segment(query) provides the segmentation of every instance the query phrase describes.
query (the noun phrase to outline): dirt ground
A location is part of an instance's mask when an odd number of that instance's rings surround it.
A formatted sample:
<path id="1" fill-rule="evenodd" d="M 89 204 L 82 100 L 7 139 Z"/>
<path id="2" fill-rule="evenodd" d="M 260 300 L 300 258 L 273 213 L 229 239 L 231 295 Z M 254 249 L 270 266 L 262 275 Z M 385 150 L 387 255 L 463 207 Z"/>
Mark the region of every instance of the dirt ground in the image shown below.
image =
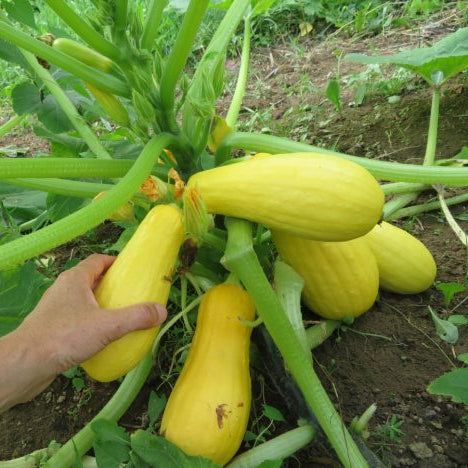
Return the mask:
<path id="1" fill-rule="evenodd" d="M 468 467 L 468 413 L 466 407 L 447 398 L 428 395 L 426 389 L 429 382 L 458 364 L 454 355 L 468 351 L 468 332 L 460 327 L 460 339 L 452 348 L 437 337 L 428 309 L 430 305 L 442 318 L 450 312 L 444 308 L 442 294 L 433 287 L 422 295 L 402 296 L 382 292 L 374 307 L 355 322 L 350 330 L 336 334 L 314 352 L 315 365 L 328 392 L 347 424 L 375 401 L 378 408 L 369 428 L 371 435 L 367 444 L 387 466 L 429 468 Z M 310 39 L 294 45 L 286 44 L 253 52 L 251 78 L 242 113 L 242 129 L 269 132 L 358 155 L 401 162 L 421 162 L 424 152 L 430 106 L 430 93 L 419 81 L 409 80 L 397 93 L 401 99 L 397 104 L 390 104 L 384 95 L 370 94 L 360 106 L 351 106 L 354 95 L 353 87 L 343 87 L 342 110 L 338 113 L 324 96 L 324 88 L 328 79 L 336 74 L 337 58 L 332 52 L 338 48 L 344 52 L 369 52 L 376 48 L 386 53 L 408 46 L 432 40 L 434 35 L 450 33 L 450 24 L 426 30 L 401 32 L 357 42 L 345 41 L 337 37 L 320 43 Z M 64 442 L 85 424 L 105 403 L 118 385 L 87 382 L 87 391 L 76 391 L 68 378 L 59 377 L 48 390 L 31 402 L 12 409 L 0 417 L 0 459 L 10 459 L 46 446 L 52 440 Z M 467 253 L 448 226 L 440 212 L 436 211 L 398 223 L 424 242 L 433 254 L 438 266 L 437 282 L 464 282 Z M 468 141 L 468 88 L 465 76 L 456 80 L 445 90 L 441 103 L 437 157 L 444 158 L 457 154 Z M 321 467 L 340 466 L 323 438 L 285 462 L 284 466 Z M 161 385 L 160 377 L 155 370 L 134 404 L 120 422 L 129 430 L 145 426 L 147 419 L 146 407 L 150 390 Z M 265 402 L 286 412 L 284 403 L 269 381 L 256 375 L 253 389 L 263 389 L 262 395 L 255 393 L 255 406 Z M 402 422 L 400 441 L 380 435 L 379 428 L 393 417 Z M 340 74 L 343 82 L 365 70 L 364 66 L 341 62 Z M 467 296 L 461 293 L 449 307 L 462 314 L 468 313 Z M 276 424 L 270 431 L 276 435 L 296 425 L 294 420 Z M 228 73 L 234 74 L 238 64 L 235 60 L 228 62 Z M 455 207 L 454 214 L 468 213 L 466 204 Z M 396 70 L 385 69 L 381 79 L 388 79 Z M 461 226 L 468 232 L 468 221 L 460 221 Z M 314 320 L 313 314 L 305 314 L 305 320 Z"/>

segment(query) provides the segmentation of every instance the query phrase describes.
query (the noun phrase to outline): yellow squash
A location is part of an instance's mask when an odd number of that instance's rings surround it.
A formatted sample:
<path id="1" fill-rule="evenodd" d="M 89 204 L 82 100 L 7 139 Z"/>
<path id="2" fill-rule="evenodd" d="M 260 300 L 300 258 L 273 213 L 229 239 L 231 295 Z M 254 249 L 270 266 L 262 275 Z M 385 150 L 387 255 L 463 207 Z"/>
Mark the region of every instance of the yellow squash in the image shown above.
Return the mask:
<path id="1" fill-rule="evenodd" d="M 368 171 L 355 163 L 336 157 L 315 153 L 293 153 L 255 157 L 249 160 L 212 169 L 197 173 L 189 179 L 187 188 L 194 188 L 199 192 L 209 212 L 242 218 L 263 224 L 270 228 L 285 231 L 298 236 L 322 241 L 343 241 L 364 235 L 377 223 L 381 216 L 384 200 L 384 195 L 378 183 Z"/>
<path id="2" fill-rule="evenodd" d="M 304 280 L 303 301 L 309 308 L 322 317 L 339 320 L 347 316 L 357 317 L 371 308 L 377 296 L 379 284 L 379 274 L 376 260 L 370 248 L 362 238 L 344 242 L 323 242 L 310 240 L 294 236 L 278 231 L 272 231 L 273 239 L 280 255 Z"/>
<path id="3" fill-rule="evenodd" d="M 240 286 L 233 284 L 221 284 L 210 289 L 202 300 L 198 313 L 197 326 L 187 360 L 170 396 L 161 422 L 161 434 L 177 445 L 188 454 L 201 456 L 222 465 L 228 462 L 234 455 L 240 446 L 248 423 L 251 401 L 251 386 L 249 370 L 249 348 L 251 328 L 243 324 L 240 319 L 253 320 L 255 313 L 254 305 L 250 297 Z"/>
<path id="4" fill-rule="evenodd" d="M 184 236 L 181 211 L 173 205 L 158 205 L 147 214 L 135 233 L 102 279 L 95 291 L 96 299 L 102 308 L 114 309 L 149 301 L 166 304 L 171 286 L 171 276 L 175 267 L 179 250 Z M 150 329 L 134 331 L 111 343 L 103 350 L 84 362 L 82 366 L 89 376 L 99 381 L 106 382 L 114 380 L 126 374 L 141 360 L 151 347 L 159 327 L 154 327 Z"/>
<path id="5" fill-rule="evenodd" d="M 435 279 L 437 268 L 433 256 L 423 243 L 406 231 L 386 222 L 376 225 L 364 238 L 376 256 L 380 277 L 380 287 L 389 291 L 402 294 L 417 294 L 431 287 Z"/>

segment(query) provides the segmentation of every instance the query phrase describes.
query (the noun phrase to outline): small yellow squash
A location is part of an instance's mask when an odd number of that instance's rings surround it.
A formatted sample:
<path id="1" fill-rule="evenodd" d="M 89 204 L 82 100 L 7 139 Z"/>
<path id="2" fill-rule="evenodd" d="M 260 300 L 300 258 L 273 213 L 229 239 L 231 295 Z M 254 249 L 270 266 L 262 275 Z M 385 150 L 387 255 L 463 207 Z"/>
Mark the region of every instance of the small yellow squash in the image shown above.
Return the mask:
<path id="1" fill-rule="evenodd" d="M 218 167 L 195 174 L 189 179 L 187 187 L 197 189 L 209 212 L 242 218 L 263 224 L 270 228 L 285 231 L 295 235 L 311 239 L 326 241 L 345 241 L 361 236 L 371 230 L 381 217 L 384 200 L 384 195 L 377 181 L 366 169 L 345 159 L 317 153 L 290 153 L 292 154 L 261 155 L 242 162 Z"/>
<path id="2" fill-rule="evenodd" d="M 382 222 L 374 227 L 364 238 L 374 253 L 378 264 L 381 288 L 393 292 L 403 294 L 417 294 L 431 287 L 435 279 L 437 270 L 436 264 L 432 255 L 422 242 L 404 230 L 386 222 Z"/>
<path id="3" fill-rule="evenodd" d="M 379 273 L 375 257 L 366 242 L 361 238 L 343 242 L 323 242 L 310 240 L 294 236 L 278 231 L 272 231 L 273 239 L 280 255 L 304 280 L 304 286 L 302 296 L 304 302 L 309 308 L 322 317 L 338 320 L 348 316 L 357 317 L 371 308 L 377 296 L 379 284 Z"/>
<path id="4" fill-rule="evenodd" d="M 95 291 L 95 296 L 101 308 L 114 309 L 149 301 L 166 304 L 171 286 L 171 276 L 175 267 L 179 250 L 184 236 L 181 210 L 171 205 L 157 205 L 146 216 L 135 233 L 104 276 Z M 83 363 L 82 366 L 89 376 L 98 381 L 105 382 L 115 380 L 130 371 L 144 356 L 150 349 L 157 333 L 158 326 L 150 329 L 134 331 L 113 342 L 101 351 Z"/>
<path id="5" fill-rule="evenodd" d="M 240 286 L 233 284 L 221 284 L 210 289 L 202 300 L 198 314 L 196 330 L 187 360 L 170 396 L 161 422 L 161 434 L 189 454 L 201 456 L 221 465 L 226 464 L 236 453 L 241 443 L 248 423 L 251 401 L 251 384 L 249 370 L 249 349 L 251 328 L 242 323 L 241 319 L 250 321 L 254 319 L 255 307 L 250 297 Z"/>

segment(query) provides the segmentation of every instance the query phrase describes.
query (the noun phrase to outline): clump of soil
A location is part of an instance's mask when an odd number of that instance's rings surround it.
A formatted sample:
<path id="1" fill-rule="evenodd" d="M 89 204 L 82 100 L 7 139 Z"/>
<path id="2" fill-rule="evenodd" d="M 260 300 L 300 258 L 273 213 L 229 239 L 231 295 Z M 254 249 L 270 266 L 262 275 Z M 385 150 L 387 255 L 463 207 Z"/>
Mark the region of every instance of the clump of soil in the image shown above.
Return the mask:
<path id="1" fill-rule="evenodd" d="M 444 468 L 468 466 L 468 412 L 463 405 L 451 402 L 449 398 L 430 395 L 425 391 L 430 381 L 459 364 L 454 356 L 468 351 L 468 331 L 460 327 L 460 338 L 453 348 L 438 338 L 428 311 L 429 306 L 442 317 L 449 315 L 439 291 L 432 287 L 422 295 L 403 296 L 382 292 L 375 306 L 345 331 L 341 331 L 314 352 L 315 367 L 347 425 L 374 401 L 379 409 L 370 424 L 369 446 L 389 466 L 437 467 Z M 384 97 L 372 97 L 359 107 L 350 107 L 352 93 L 342 95 L 342 110 L 337 113 L 321 93 L 328 78 L 335 75 L 336 59 L 332 52 L 339 42 L 318 43 L 306 42 L 304 52 L 285 47 L 253 53 L 251 81 L 242 115 L 243 125 L 257 131 L 266 130 L 278 135 L 298 138 L 353 154 L 411 163 L 421 162 L 423 156 L 430 108 L 430 95 L 424 88 L 401 92 L 401 103 L 391 106 Z M 9 459 L 46 446 L 53 439 L 63 443 L 96 414 L 116 389 L 116 384 L 98 384 L 88 381 L 85 390 L 75 390 L 70 379 L 60 376 L 48 390 L 31 402 L 14 408 L 0 416 L 0 459 Z M 438 266 L 437 281 L 463 282 L 466 277 L 466 252 L 438 211 L 399 223 L 424 242 L 433 254 Z M 451 157 L 468 142 L 468 90 L 462 81 L 447 89 L 441 103 L 438 157 Z M 147 425 L 147 404 L 149 392 L 163 384 L 155 371 L 121 423 L 130 430 Z M 339 466 L 331 450 L 322 438 L 296 455 L 302 466 Z M 284 410 L 284 403 L 268 381 L 257 375 L 254 379 L 254 390 L 262 389 L 262 393 L 255 393 L 253 414 L 260 415 L 263 402 Z M 391 36 L 359 42 L 360 51 L 369 52 L 371 44 L 389 51 L 403 45 L 401 36 Z M 463 314 L 468 312 L 467 295 L 459 294 L 449 308 Z M 277 424 L 270 432 L 278 434 L 294 426 L 295 420 Z M 360 66 L 342 63 L 341 76 L 357 72 Z M 358 51 L 355 43 L 338 44 L 345 51 Z M 411 45 L 421 39 L 410 35 L 402 37 Z M 456 214 L 466 213 L 468 204 L 453 209 Z M 468 232 L 468 222 L 460 220 L 461 226 Z M 258 118 L 252 122 L 252 112 L 257 112 Z M 299 466 L 294 460 L 284 466 Z M 270 110 L 267 115 L 260 115 L 266 109 Z M 317 318 L 310 315 L 304 318 L 310 320 Z"/>

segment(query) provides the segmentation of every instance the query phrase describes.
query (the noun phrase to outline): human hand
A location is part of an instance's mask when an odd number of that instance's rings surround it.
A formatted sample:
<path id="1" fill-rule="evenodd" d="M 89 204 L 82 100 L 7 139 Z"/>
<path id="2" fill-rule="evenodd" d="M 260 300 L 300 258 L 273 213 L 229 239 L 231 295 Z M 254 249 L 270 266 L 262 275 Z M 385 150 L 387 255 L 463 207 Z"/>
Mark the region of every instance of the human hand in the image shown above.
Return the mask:
<path id="1" fill-rule="evenodd" d="M 113 341 L 134 330 L 149 328 L 160 324 L 166 317 L 166 310 L 164 306 L 149 302 L 112 310 L 101 309 L 94 296 L 93 291 L 102 276 L 114 261 L 115 257 L 94 254 L 74 267 L 60 274 L 55 282 L 45 293 L 35 308 L 15 331 L 0 340 L 0 375 L 7 376 L 9 367 L 13 368 L 10 379 L 0 379 L 0 410 L 2 405 L 3 382 L 7 382 L 11 392 L 16 385 L 17 398 L 13 404 L 31 399 L 52 382 L 56 375 L 88 359 Z M 8 358 L 2 363 L 2 357 Z"/>

